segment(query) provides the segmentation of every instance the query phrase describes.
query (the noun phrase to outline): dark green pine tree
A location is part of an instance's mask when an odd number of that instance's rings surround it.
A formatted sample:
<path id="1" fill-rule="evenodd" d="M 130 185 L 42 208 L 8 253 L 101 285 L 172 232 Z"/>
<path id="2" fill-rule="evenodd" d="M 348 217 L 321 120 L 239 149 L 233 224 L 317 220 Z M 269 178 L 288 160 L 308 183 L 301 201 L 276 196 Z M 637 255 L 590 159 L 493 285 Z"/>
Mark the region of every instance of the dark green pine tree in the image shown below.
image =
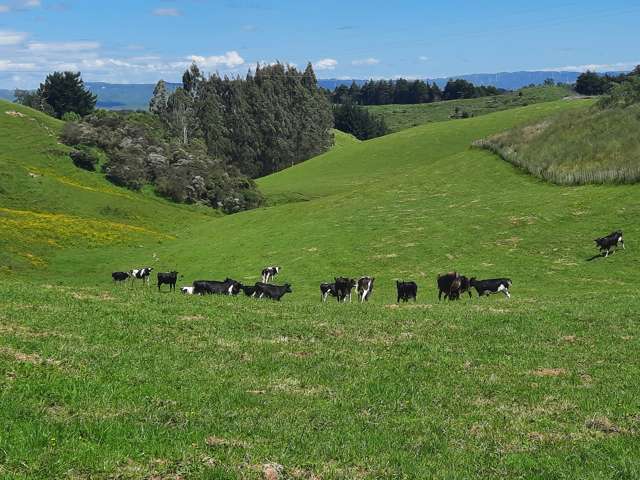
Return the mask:
<path id="1" fill-rule="evenodd" d="M 73 112 L 81 116 L 89 115 L 95 108 L 97 97 L 86 88 L 79 72 L 55 72 L 47 76 L 44 83 L 40 85 L 35 95 L 50 106 L 54 116 L 61 119 L 66 112 Z"/>

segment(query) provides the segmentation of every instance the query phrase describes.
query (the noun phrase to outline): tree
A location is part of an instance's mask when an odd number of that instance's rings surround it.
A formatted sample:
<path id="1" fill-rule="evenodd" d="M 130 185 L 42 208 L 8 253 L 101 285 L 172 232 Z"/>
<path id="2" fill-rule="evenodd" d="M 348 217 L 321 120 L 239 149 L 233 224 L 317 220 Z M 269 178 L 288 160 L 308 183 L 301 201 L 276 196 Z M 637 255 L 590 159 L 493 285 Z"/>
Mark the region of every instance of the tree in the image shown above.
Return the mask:
<path id="1" fill-rule="evenodd" d="M 45 103 L 50 106 L 54 117 L 61 118 L 66 112 L 73 112 L 81 116 L 89 115 L 95 108 L 97 97 L 85 88 L 80 72 L 55 72 L 47 76 L 45 82 L 40 85 L 35 95 L 40 98 L 43 107 Z"/>
<path id="2" fill-rule="evenodd" d="M 166 114 L 167 106 L 169 95 L 168 91 L 166 87 L 166 82 L 163 80 L 159 80 L 154 89 L 153 95 L 150 101 L 149 106 L 149 111 L 152 113 L 162 117 Z"/>
<path id="3" fill-rule="evenodd" d="M 183 145 L 187 145 L 189 141 L 189 135 L 195 124 L 195 120 L 193 106 L 193 101 L 190 95 L 182 88 L 179 88 L 169 97 L 167 105 L 166 119 L 171 129 L 181 140 Z"/>
<path id="4" fill-rule="evenodd" d="M 581 74 L 577 79 L 575 88 L 578 93 L 585 95 L 600 95 L 606 92 L 607 85 L 607 80 L 596 73 L 588 70 Z"/>
<path id="5" fill-rule="evenodd" d="M 548 78 L 544 80 L 543 85 L 546 86 L 554 86 L 555 84 L 555 80 L 551 78 Z"/>
<path id="6" fill-rule="evenodd" d="M 334 107 L 334 114 L 335 128 L 344 132 L 350 133 L 361 140 L 365 140 L 381 136 L 388 133 L 388 129 L 382 117 L 377 117 L 368 112 L 365 108 L 348 103 Z"/>

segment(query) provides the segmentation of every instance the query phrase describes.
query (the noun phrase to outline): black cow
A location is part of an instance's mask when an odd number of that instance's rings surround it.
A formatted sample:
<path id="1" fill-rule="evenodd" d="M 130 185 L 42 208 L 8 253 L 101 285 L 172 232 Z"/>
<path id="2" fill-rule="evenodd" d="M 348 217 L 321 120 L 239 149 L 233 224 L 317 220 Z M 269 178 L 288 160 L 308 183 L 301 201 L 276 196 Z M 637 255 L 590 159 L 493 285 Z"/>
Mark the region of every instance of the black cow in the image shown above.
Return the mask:
<path id="1" fill-rule="evenodd" d="M 416 283 L 412 281 L 407 282 L 403 281 L 396 281 L 397 289 L 397 304 L 401 301 L 408 302 L 410 298 L 416 301 L 418 287 Z"/>
<path id="2" fill-rule="evenodd" d="M 251 297 L 255 296 L 256 292 L 256 287 L 254 286 L 248 286 L 244 285 L 241 287 L 245 295 Z"/>
<path id="3" fill-rule="evenodd" d="M 334 277 L 335 284 L 334 282 L 335 287 L 337 302 L 345 302 L 348 297 L 349 301 L 351 303 L 352 290 L 356 285 L 356 281 L 353 279 L 345 277 Z"/>
<path id="4" fill-rule="evenodd" d="M 283 296 L 287 293 L 292 293 L 291 286 L 287 283 L 281 286 L 273 285 L 262 282 L 255 283 L 256 292 L 254 293 L 260 298 L 266 297 L 273 300 L 280 301 Z"/>
<path id="5" fill-rule="evenodd" d="M 173 271 L 171 272 L 163 272 L 165 273 L 159 272 L 157 274 L 157 285 L 159 292 L 161 289 L 161 285 L 165 284 L 169 285 L 170 291 L 175 291 L 175 287 L 177 282 L 178 276 L 178 271 Z"/>
<path id="6" fill-rule="evenodd" d="M 193 282 L 194 294 L 199 295 L 211 294 L 232 295 L 236 295 L 241 291 L 242 285 L 238 282 L 227 277 L 224 281 L 215 281 L 199 280 Z"/>
<path id="7" fill-rule="evenodd" d="M 154 269 L 151 267 L 144 267 L 140 269 L 133 269 L 128 272 L 129 275 L 132 280 L 132 282 L 136 279 L 142 280 L 143 284 L 148 284 L 151 272 Z"/>
<path id="8" fill-rule="evenodd" d="M 625 248 L 622 231 L 615 231 L 605 237 L 598 238 L 594 240 L 601 253 L 606 257 L 607 257 L 612 249 L 615 249 L 614 253 L 620 245 L 624 250 Z"/>
<path id="9" fill-rule="evenodd" d="M 326 302 L 327 297 L 330 295 L 337 298 L 338 294 L 336 288 L 336 284 L 334 283 L 321 283 L 320 286 L 321 296 L 321 300 L 322 302 Z"/>
<path id="10" fill-rule="evenodd" d="M 123 272 L 117 271 L 119 272 L 113 272 L 112 274 L 112 278 L 114 282 L 122 282 L 127 280 L 130 276 L 128 272 Z"/>
<path id="11" fill-rule="evenodd" d="M 459 298 L 461 285 L 461 277 L 456 271 L 438 275 L 437 280 L 437 284 L 439 292 L 437 298 L 441 301 L 443 293 L 445 299 L 454 300 Z"/>
<path id="12" fill-rule="evenodd" d="M 503 278 L 483 280 L 479 281 L 472 277 L 470 280 L 470 285 L 475 288 L 479 296 L 489 295 L 501 292 L 507 297 L 510 298 L 510 294 L 509 289 L 513 282 L 507 278 Z"/>
<path id="13" fill-rule="evenodd" d="M 262 283 L 267 283 L 271 280 L 277 275 L 278 275 L 281 269 L 281 267 L 277 266 L 268 266 L 270 267 L 265 267 L 262 271 Z"/>
<path id="14" fill-rule="evenodd" d="M 454 282 L 454 287 L 458 286 L 458 288 L 451 292 L 451 296 L 449 298 L 453 300 L 459 300 L 461 295 L 462 295 L 466 292 L 469 296 L 469 298 L 472 298 L 472 294 L 471 290 L 470 279 L 462 274 L 459 278 L 459 287 L 457 283 L 458 282 Z"/>
<path id="15" fill-rule="evenodd" d="M 375 278 L 371 277 L 365 277 L 360 277 L 357 283 L 357 293 L 361 303 L 368 300 L 372 292 Z"/>

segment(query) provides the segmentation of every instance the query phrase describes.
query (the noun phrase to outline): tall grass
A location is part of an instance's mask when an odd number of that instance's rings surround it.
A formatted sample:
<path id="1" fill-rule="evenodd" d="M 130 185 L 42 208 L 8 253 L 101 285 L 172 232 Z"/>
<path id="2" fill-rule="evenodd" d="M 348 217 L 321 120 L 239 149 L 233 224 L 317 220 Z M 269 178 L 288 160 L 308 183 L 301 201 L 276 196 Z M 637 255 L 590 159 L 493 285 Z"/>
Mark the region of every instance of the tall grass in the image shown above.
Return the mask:
<path id="1" fill-rule="evenodd" d="M 526 125 L 472 143 L 474 147 L 486 149 L 498 155 L 506 161 L 544 180 L 561 185 L 610 184 L 627 184 L 640 182 L 640 137 L 637 133 L 640 128 L 640 105 L 622 109 L 600 110 L 596 108 L 563 112 L 549 119 Z"/>

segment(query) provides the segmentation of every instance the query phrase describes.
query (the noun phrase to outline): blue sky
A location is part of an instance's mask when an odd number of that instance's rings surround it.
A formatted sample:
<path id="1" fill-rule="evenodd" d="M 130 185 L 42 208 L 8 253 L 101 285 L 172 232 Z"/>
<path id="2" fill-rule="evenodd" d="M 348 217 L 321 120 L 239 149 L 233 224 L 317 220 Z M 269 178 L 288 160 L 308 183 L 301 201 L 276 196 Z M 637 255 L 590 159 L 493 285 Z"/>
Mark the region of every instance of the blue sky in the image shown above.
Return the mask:
<path id="1" fill-rule="evenodd" d="M 363 1 L 253 0 L 0 0 L 0 88 L 34 87 L 52 70 L 80 70 L 87 81 L 154 83 L 161 78 L 175 82 L 189 63 L 195 60 L 205 72 L 243 73 L 257 62 L 281 61 L 303 67 L 308 60 L 314 63 L 319 78 L 429 78 L 462 74 L 525 70 L 623 70 L 640 63 L 639 2 L 635 0 L 529 1 L 460 1 L 377 0 Z"/>

